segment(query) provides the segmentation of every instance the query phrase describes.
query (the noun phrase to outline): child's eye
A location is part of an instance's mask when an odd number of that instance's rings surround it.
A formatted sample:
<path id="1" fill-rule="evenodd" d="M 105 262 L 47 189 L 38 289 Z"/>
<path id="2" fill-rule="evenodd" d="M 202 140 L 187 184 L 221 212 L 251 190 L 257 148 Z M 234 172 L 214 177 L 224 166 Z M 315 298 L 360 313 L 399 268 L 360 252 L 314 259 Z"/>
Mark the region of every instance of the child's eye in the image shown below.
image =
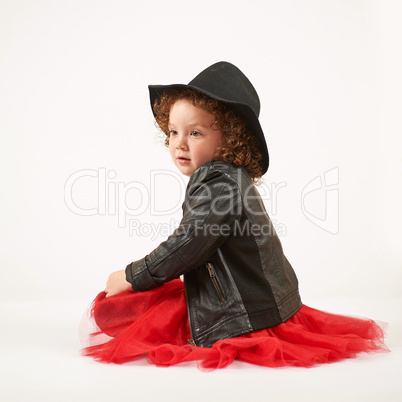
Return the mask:
<path id="1" fill-rule="evenodd" d="M 175 130 L 170 130 L 169 132 L 169 136 L 170 135 L 172 136 L 177 135 L 177 131 Z"/>
<path id="2" fill-rule="evenodd" d="M 193 130 L 191 133 L 191 137 L 192 136 L 196 137 L 202 135 L 197 131 Z"/>

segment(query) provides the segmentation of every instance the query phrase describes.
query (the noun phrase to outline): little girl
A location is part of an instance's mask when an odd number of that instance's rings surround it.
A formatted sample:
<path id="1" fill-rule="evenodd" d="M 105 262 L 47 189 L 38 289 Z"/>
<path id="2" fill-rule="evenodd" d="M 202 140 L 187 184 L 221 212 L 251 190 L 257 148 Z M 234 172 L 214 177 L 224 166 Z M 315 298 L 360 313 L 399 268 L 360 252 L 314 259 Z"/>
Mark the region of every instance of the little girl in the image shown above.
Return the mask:
<path id="1" fill-rule="evenodd" d="M 166 135 L 166 144 L 175 165 L 182 174 L 190 177 L 183 205 L 183 216 L 178 228 L 154 250 L 143 258 L 128 265 L 126 269 L 111 274 L 105 289 L 93 301 L 92 315 L 98 329 L 90 337 L 90 344 L 82 352 L 103 362 L 124 363 L 145 354 L 153 364 L 166 366 L 193 360 L 198 361 L 205 368 L 223 368 L 236 359 L 264 366 L 310 366 L 356 356 L 360 352 L 387 350 L 383 342 L 383 331 L 374 321 L 330 314 L 310 308 L 301 302 L 296 275 L 284 254 L 279 240 L 255 186 L 268 169 L 269 157 L 264 135 L 258 119 L 260 106 L 258 95 L 247 77 L 236 66 L 220 61 L 203 71 L 187 85 L 149 86 L 152 110 L 159 126 Z"/>

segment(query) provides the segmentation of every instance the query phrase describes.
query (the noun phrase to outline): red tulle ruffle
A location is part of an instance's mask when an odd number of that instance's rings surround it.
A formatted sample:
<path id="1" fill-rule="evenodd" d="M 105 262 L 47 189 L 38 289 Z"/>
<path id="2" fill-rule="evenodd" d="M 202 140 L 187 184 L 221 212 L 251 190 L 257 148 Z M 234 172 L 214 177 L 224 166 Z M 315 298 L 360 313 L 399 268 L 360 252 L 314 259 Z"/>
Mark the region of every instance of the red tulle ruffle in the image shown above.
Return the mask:
<path id="1" fill-rule="evenodd" d="M 122 364 L 146 355 L 149 361 L 158 366 L 169 366 L 188 361 L 197 361 L 202 368 L 213 369 L 226 367 L 236 358 L 249 363 L 270 367 L 291 366 L 299 366 L 310 367 L 316 364 L 334 362 L 342 359 L 354 357 L 361 352 L 388 351 L 383 342 L 384 334 L 383 330 L 374 320 L 357 318 L 327 313 L 303 305 L 299 312 L 284 323 L 272 328 L 257 331 L 237 337 L 218 341 L 210 348 L 192 346 L 187 343 L 191 336 L 188 321 L 183 282 L 177 279 L 155 289 L 145 292 L 136 292 L 130 291 L 106 298 L 103 291 L 94 300 L 90 317 L 96 322 L 97 330 L 90 335 L 83 353 L 103 362 Z"/>

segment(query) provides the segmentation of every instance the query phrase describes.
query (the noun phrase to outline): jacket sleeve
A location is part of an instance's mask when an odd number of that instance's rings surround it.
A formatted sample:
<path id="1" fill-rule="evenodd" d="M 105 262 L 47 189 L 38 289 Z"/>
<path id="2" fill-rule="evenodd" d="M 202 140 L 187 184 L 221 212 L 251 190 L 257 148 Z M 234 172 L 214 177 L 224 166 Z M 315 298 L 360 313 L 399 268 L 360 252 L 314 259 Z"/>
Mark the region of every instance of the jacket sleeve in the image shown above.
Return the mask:
<path id="1" fill-rule="evenodd" d="M 224 172 L 207 165 L 200 168 L 194 173 L 189 182 L 183 207 L 184 213 L 179 226 L 168 239 L 160 244 L 157 248 L 144 258 L 128 265 L 126 269 L 126 280 L 132 284 L 133 291 L 143 291 L 151 289 L 177 278 L 181 275 L 205 263 L 216 251 L 234 229 L 235 222 L 240 218 L 242 211 L 241 195 L 237 182 Z"/>

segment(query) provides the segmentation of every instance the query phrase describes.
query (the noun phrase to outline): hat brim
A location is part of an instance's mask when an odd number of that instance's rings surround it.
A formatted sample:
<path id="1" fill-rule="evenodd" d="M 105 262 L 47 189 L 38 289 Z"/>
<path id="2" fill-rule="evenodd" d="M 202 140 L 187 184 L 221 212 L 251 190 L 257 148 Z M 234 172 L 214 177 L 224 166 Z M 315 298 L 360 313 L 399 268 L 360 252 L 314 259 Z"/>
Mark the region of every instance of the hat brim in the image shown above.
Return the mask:
<path id="1" fill-rule="evenodd" d="M 262 170 L 262 174 L 265 174 L 269 166 L 269 154 L 264 134 L 258 118 L 253 111 L 248 105 L 233 101 L 228 100 L 221 98 L 216 95 L 192 85 L 178 84 L 172 84 L 170 85 L 148 85 L 149 90 L 151 106 L 154 116 L 156 116 L 154 109 L 154 103 L 162 95 L 165 90 L 176 88 L 181 89 L 189 88 L 197 91 L 211 98 L 223 103 L 232 109 L 236 113 L 244 118 L 249 128 L 254 134 L 259 144 L 259 149 L 262 155 L 262 160 L 261 164 Z"/>

